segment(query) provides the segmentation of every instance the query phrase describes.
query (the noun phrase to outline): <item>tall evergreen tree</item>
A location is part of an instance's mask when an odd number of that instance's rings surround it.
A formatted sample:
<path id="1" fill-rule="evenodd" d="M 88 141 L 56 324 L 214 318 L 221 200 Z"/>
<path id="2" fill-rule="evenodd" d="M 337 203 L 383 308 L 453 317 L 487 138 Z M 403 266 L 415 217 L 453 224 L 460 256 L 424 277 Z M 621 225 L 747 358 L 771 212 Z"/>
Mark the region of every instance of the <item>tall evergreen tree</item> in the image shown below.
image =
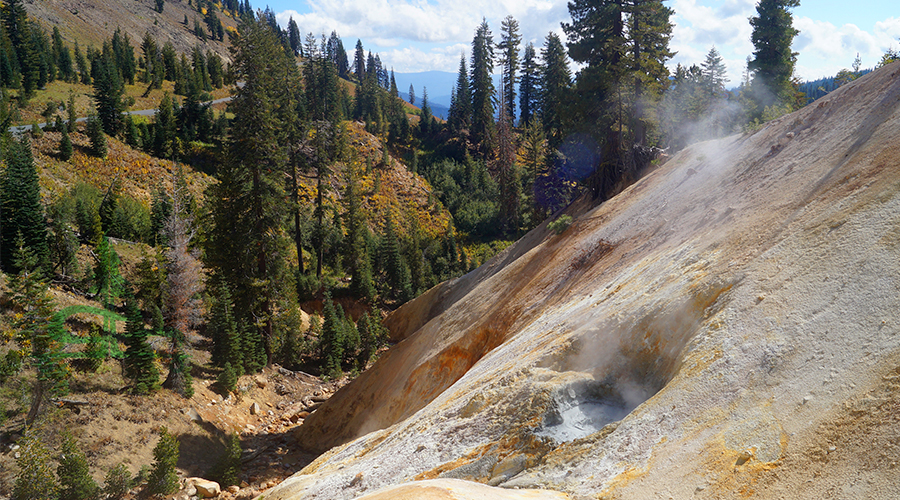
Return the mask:
<path id="1" fill-rule="evenodd" d="M 27 14 L 22 0 L 8 0 L 0 11 L 6 35 L 9 39 L 17 59 L 18 72 L 21 76 L 21 85 L 25 98 L 30 98 L 39 86 L 40 74 L 40 56 L 33 44 L 32 27 L 27 18 Z"/>
<path id="2" fill-rule="evenodd" d="M 472 99 L 465 59 L 464 54 L 460 59 L 460 63 L 457 80 L 451 100 L 451 104 L 448 114 L 448 124 L 451 130 L 457 132 L 470 129 L 472 117 Z"/>
<path id="3" fill-rule="evenodd" d="M 159 387 L 159 375 L 155 363 L 156 355 L 152 348 L 147 342 L 148 333 L 144 327 L 144 323 L 136 301 L 133 297 L 127 297 L 125 303 L 125 313 L 127 320 L 124 341 L 126 347 L 123 363 L 123 375 L 130 383 L 132 392 L 139 394 L 145 394 Z"/>
<path id="4" fill-rule="evenodd" d="M 28 427 L 18 443 L 21 450 L 16 460 L 19 470 L 13 487 L 12 498 L 19 500 L 41 500 L 57 498 L 59 486 L 52 467 L 51 451 L 41 441 L 36 430 Z"/>
<path id="5" fill-rule="evenodd" d="M 727 80 L 726 75 L 727 69 L 720 54 L 714 45 L 712 46 L 707 54 L 706 58 L 702 64 L 702 73 L 706 84 L 709 89 L 714 92 L 720 92 L 724 90 Z"/>
<path id="6" fill-rule="evenodd" d="M 540 68 L 537 58 L 536 52 L 533 44 L 530 41 L 526 46 L 524 51 L 522 65 L 522 74 L 520 79 L 519 94 L 520 99 L 519 104 L 519 127 L 526 127 L 540 111 Z"/>
<path id="7" fill-rule="evenodd" d="M 601 151 L 591 183 L 595 197 L 605 197 L 623 173 L 634 174 L 631 153 L 633 144 L 645 144 L 647 140 L 647 128 L 651 120 L 650 106 L 669 79 L 665 63 L 673 54 L 668 47 L 672 26 L 670 19 L 672 11 L 659 0 L 573 0 L 567 5 L 573 21 L 562 25 L 568 39 L 569 55 L 577 62 L 584 65 L 578 76 L 579 108 L 583 127 L 600 132 Z"/>
<path id="8" fill-rule="evenodd" d="M 551 32 L 547 35 L 542 52 L 542 57 L 544 62 L 541 79 L 542 84 L 540 105 L 542 122 L 551 147 L 555 148 L 559 146 L 568 127 L 566 122 L 569 115 L 565 110 L 566 104 L 570 100 L 571 77 L 566 58 L 566 53 L 561 41 L 557 34 Z"/>
<path id="9" fill-rule="evenodd" d="M 111 136 L 115 136 L 123 126 L 122 113 L 124 109 L 122 98 L 125 90 L 114 60 L 109 54 L 98 57 L 92 65 L 94 91 L 93 96 L 98 116 L 105 132 Z"/>
<path id="10" fill-rule="evenodd" d="M 515 139 L 512 127 L 512 118 L 506 110 L 505 88 L 501 88 L 500 111 L 498 127 L 496 162 L 499 173 L 500 197 L 500 214 L 501 230 L 505 232 L 513 232 L 519 230 L 520 214 L 521 185 L 516 164 L 516 154 Z"/>
<path id="11" fill-rule="evenodd" d="M 494 48 L 492 35 L 486 20 L 483 20 L 477 29 L 472 42 L 471 67 L 471 73 L 470 78 L 472 94 L 472 139 L 482 159 L 486 158 L 493 149 L 495 136 L 494 123 L 494 95 L 495 91 L 492 79 L 494 60 Z"/>
<path id="12" fill-rule="evenodd" d="M 792 24 L 793 18 L 788 9 L 799 6 L 799 0 L 761 0 L 756 7 L 757 15 L 749 19 L 753 29 L 751 40 L 755 48 L 749 68 L 753 73 L 753 83 L 755 97 L 761 108 L 782 101 L 788 101 L 792 92 L 791 79 L 797 54 L 791 51 L 791 45 L 794 38 L 799 32 Z"/>
<path id="13" fill-rule="evenodd" d="M 506 107 L 506 112 L 510 120 L 514 120 L 516 113 L 516 87 L 519 82 L 518 70 L 519 61 L 518 57 L 521 40 L 518 21 L 511 16 L 507 16 L 501 23 L 501 40 L 497 47 L 500 53 L 499 58 L 502 75 L 502 84 L 504 91 L 504 103 Z"/>
<path id="14" fill-rule="evenodd" d="M 57 472 L 61 487 L 59 500 L 92 500 L 98 497 L 101 490 L 91 476 L 86 456 L 80 449 L 74 437 L 70 433 L 63 439 Z"/>
<path id="15" fill-rule="evenodd" d="M 285 53 L 280 42 L 264 20 L 242 23 L 238 36 L 233 39 L 233 72 L 244 85 L 236 90 L 231 106 L 236 117 L 227 161 L 220 167 L 218 184 L 211 188 L 213 230 L 207 239 L 207 258 L 210 266 L 231 288 L 234 294 L 236 319 L 254 325 L 270 363 L 276 332 L 276 301 L 281 297 L 292 297 L 296 291 L 288 277 L 285 246 L 291 243 L 282 229 L 288 209 L 284 177 L 289 164 L 285 133 L 281 124 L 292 118 L 297 108 L 294 100 L 299 80 L 294 61 Z"/>
<path id="16" fill-rule="evenodd" d="M 49 255 L 47 242 L 46 221 L 43 208 L 40 202 L 40 188 L 37 170 L 33 161 L 30 143 L 24 134 L 19 141 L 10 141 L 6 153 L 6 168 L 0 179 L 0 264 L 6 272 L 15 273 L 21 270 L 17 265 L 15 259 L 18 243 L 21 237 L 21 244 L 34 254 L 40 266 L 45 266 Z"/>
<path id="17" fill-rule="evenodd" d="M 365 76 L 366 70 L 366 63 L 365 52 L 361 40 L 358 39 L 355 49 L 354 62 L 354 72 L 358 82 L 362 82 Z"/>
<path id="18" fill-rule="evenodd" d="M 291 15 L 288 25 L 288 36 L 289 44 L 295 56 L 297 55 L 301 55 L 302 51 L 302 42 L 303 42 L 300 30 L 295 20 Z"/>

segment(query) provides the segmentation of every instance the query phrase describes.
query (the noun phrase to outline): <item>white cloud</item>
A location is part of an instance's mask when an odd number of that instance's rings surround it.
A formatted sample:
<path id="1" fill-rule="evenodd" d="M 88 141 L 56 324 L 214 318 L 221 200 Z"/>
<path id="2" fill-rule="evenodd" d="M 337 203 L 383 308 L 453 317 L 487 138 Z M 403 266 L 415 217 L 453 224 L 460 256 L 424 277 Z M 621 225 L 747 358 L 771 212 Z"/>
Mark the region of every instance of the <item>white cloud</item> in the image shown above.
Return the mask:
<path id="1" fill-rule="evenodd" d="M 279 24 L 285 27 L 292 16 L 304 35 L 309 32 L 317 35 L 337 31 L 345 41 L 345 48 L 351 51 L 356 39 L 362 39 L 366 49 L 380 52 L 383 61 L 394 57 L 397 71 L 417 71 L 426 62 L 414 59 L 413 54 L 428 55 L 432 54 L 421 49 L 393 50 L 398 47 L 407 47 L 412 44 L 468 45 L 482 19 L 487 19 L 496 42 L 499 41 L 501 20 L 511 14 L 519 23 L 524 42 L 533 41 L 539 46 L 550 30 L 561 34 L 560 22 L 569 19 L 566 0 L 502 0 L 494 2 L 483 2 L 479 0 L 439 0 L 432 2 L 417 0 L 337 0 L 327 2 L 308 2 L 309 12 L 304 14 L 291 9 L 275 14 Z M 455 71 L 458 64 L 458 50 L 453 62 L 451 71 Z M 443 66 L 444 60 L 431 62 L 433 67 Z"/>

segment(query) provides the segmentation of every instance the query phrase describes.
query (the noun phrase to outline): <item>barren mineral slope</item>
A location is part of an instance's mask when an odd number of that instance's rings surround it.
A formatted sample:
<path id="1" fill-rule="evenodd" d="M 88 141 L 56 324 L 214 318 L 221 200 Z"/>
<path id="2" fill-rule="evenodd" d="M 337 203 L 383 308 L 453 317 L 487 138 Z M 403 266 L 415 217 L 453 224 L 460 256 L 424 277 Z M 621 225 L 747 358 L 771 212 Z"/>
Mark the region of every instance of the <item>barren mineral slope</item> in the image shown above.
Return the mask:
<path id="1" fill-rule="evenodd" d="M 266 495 L 267 499 L 354 498 L 415 480 L 443 478 L 380 492 L 374 498 L 521 498 L 509 488 L 541 489 L 528 498 L 661 498 L 784 497 L 900 498 L 900 320 L 900 64 L 870 74 L 806 108 L 766 125 L 761 131 L 692 146 L 613 199 L 593 209 L 573 207 L 576 222 L 560 236 L 538 228 L 493 262 L 406 305 L 390 319 L 401 341 L 369 371 L 341 391 L 308 419 L 297 434 L 298 446 L 329 451 Z M 448 477 L 500 486 L 496 491 L 460 486 Z"/>

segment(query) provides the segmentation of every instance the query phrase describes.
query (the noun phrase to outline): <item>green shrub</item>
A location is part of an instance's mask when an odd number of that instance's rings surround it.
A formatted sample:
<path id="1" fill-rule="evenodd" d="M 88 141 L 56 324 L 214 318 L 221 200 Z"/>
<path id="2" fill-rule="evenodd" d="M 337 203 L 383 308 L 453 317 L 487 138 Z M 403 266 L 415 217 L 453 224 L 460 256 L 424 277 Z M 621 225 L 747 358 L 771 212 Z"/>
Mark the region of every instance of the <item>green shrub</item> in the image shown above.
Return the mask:
<path id="1" fill-rule="evenodd" d="M 571 224 L 573 220 L 571 216 L 564 214 L 559 217 L 555 220 L 548 223 L 547 228 L 552 231 L 559 235 L 563 233 Z"/>
<path id="2" fill-rule="evenodd" d="M 130 489 L 133 483 L 132 478 L 128 469 L 124 464 L 119 464 L 108 471 L 106 475 L 103 491 L 107 496 L 107 500 L 119 500 L 123 499 Z"/>
<path id="3" fill-rule="evenodd" d="M 226 362 L 222 371 L 217 378 L 218 389 L 223 396 L 226 396 L 236 389 L 237 381 L 238 379 L 234 369 L 230 362 Z"/>
<path id="4" fill-rule="evenodd" d="M 241 462 L 241 451 L 240 440 L 238 434 L 232 433 L 229 439 L 228 445 L 218 464 L 216 465 L 211 473 L 211 477 L 220 484 L 222 488 L 239 484 L 238 477 L 240 472 Z"/>
<path id="5" fill-rule="evenodd" d="M 149 475 L 147 483 L 147 495 L 167 495 L 173 493 L 178 490 L 178 477 L 175 469 L 179 456 L 179 443 L 176 437 L 169 433 L 167 429 L 163 427 L 160 433 L 160 438 L 153 451 L 154 459 L 154 463 Z"/>
<path id="6" fill-rule="evenodd" d="M 16 478 L 12 494 L 12 500 L 44 500 L 57 497 L 59 486 L 52 467 L 50 452 L 39 439 L 33 429 L 28 429 L 19 442 L 20 448 L 20 457 L 15 461 L 20 470 Z"/>
<path id="7" fill-rule="evenodd" d="M 97 498 L 100 489 L 91 476 L 85 454 L 78 447 L 77 442 L 72 435 L 67 435 L 63 441 L 57 472 L 61 486 L 59 500 L 92 500 Z"/>

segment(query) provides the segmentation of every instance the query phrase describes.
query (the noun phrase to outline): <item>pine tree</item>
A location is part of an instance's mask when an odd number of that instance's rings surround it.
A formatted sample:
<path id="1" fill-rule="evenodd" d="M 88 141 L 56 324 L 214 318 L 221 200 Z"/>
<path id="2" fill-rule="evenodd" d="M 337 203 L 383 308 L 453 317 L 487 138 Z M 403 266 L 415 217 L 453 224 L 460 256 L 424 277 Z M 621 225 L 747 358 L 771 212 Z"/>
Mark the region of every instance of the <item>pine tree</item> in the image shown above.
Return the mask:
<path id="1" fill-rule="evenodd" d="M 16 267 L 20 271 L 10 282 L 12 291 L 8 299 L 19 311 L 11 322 L 12 336 L 21 354 L 36 371 L 37 375 L 32 388 L 30 408 L 25 421 L 30 426 L 36 418 L 44 401 L 49 398 L 63 393 L 67 390 L 68 367 L 62 355 L 62 346 L 60 341 L 62 336 L 61 325 L 51 320 L 55 313 L 56 306 L 49 293 L 48 287 L 35 254 L 26 247 L 22 246 L 20 237 L 16 258 Z"/>
<path id="2" fill-rule="evenodd" d="M 236 389 L 237 379 L 237 375 L 230 361 L 226 361 L 224 366 L 217 378 L 217 384 L 219 392 L 224 395 L 228 395 Z"/>
<path id="3" fill-rule="evenodd" d="M 504 98 L 503 99 L 509 119 L 514 120 L 516 113 L 516 87 L 519 82 L 518 71 L 518 62 L 519 46 L 521 42 L 521 36 L 519 32 L 519 23 L 511 16 L 507 16 L 501 23 L 501 42 L 496 46 L 500 52 L 499 63 L 501 67 Z"/>
<path id="4" fill-rule="evenodd" d="M 244 362 L 244 355 L 241 342 L 241 336 L 233 315 L 233 306 L 230 292 L 224 283 L 216 283 L 212 288 L 212 303 L 209 308 L 209 316 L 207 322 L 207 329 L 212 340 L 211 361 L 213 365 L 223 367 L 227 361 L 232 361 L 239 375 L 243 372 Z"/>
<path id="5" fill-rule="evenodd" d="M 791 14 L 788 9 L 799 6 L 799 0 L 762 0 L 756 5 L 757 15 L 749 19 L 753 29 L 751 40 L 755 48 L 749 68 L 753 73 L 754 94 L 760 109 L 781 101 L 789 101 L 792 92 L 791 79 L 797 54 L 791 51 L 792 40 L 800 32 L 793 27 Z"/>
<path id="6" fill-rule="evenodd" d="M 297 55 L 301 55 L 302 49 L 302 37 L 298 25 L 291 15 L 288 25 L 288 36 L 289 44 L 295 56 Z"/>
<path id="7" fill-rule="evenodd" d="M 323 374 L 336 379 L 342 375 L 341 364 L 344 354 L 343 347 L 344 343 L 342 322 L 338 315 L 331 298 L 330 292 L 326 292 L 323 308 L 323 322 L 322 331 L 319 341 L 319 349 L 322 360 L 322 368 Z"/>
<path id="8" fill-rule="evenodd" d="M 72 157 L 73 153 L 73 146 L 70 138 L 68 132 L 68 127 L 64 125 L 60 128 L 61 136 L 59 148 L 59 155 L 60 159 L 64 161 L 68 161 Z"/>
<path id="9" fill-rule="evenodd" d="M 111 246 L 109 240 L 102 231 L 99 231 L 99 243 L 96 248 L 97 262 L 94 271 L 94 277 L 96 289 L 96 293 L 104 307 L 109 308 L 113 308 L 117 299 L 120 295 L 124 281 L 119 271 L 119 266 L 120 260 L 118 255 Z"/>
<path id="10" fill-rule="evenodd" d="M 28 20 L 23 0 L 8 0 L 2 10 L 2 20 L 6 35 L 13 48 L 18 68 L 18 72 L 21 77 L 21 87 L 26 100 L 30 98 L 39 87 L 40 73 L 40 56 L 33 42 L 32 25 Z"/>
<path id="11" fill-rule="evenodd" d="M 124 464 L 120 463 L 108 471 L 105 477 L 103 492 L 107 497 L 107 500 L 122 500 L 131 488 L 132 479 L 129 470 Z"/>
<path id="12" fill-rule="evenodd" d="M 163 313 L 166 328 L 171 340 L 171 361 L 167 378 L 162 385 L 186 397 L 192 394 L 189 360 L 183 346 L 186 335 L 199 321 L 201 307 L 199 296 L 202 290 L 202 266 L 195 253 L 191 251 L 190 245 L 195 233 L 191 211 L 191 200 L 183 170 L 179 168 L 173 176 L 172 183 L 172 213 L 165 222 L 164 231 L 169 247 L 165 250 L 166 280 L 163 286 Z"/>
<path id="13" fill-rule="evenodd" d="M 232 70 L 245 85 L 239 88 L 230 104 L 235 116 L 227 160 L 219 169 L 219 183 L 211 189 L 213 230 L 208 238 L 206 255 L 211 268 L 228 284 L 234 294 L 235 316 L 237 321 L 253 325 L 270 362 L 273 344 L 280 334 L 276 329 L 277 310 L 276 301 L 283 297 L 292 298 L 297 291 L 289 277 L 290 268 L 286 258 L 289 235 L 283 228 L 290 207 L 285 178 L 291 166 L 288 148 L 288 131 L 282 125 L 296 114 L 300 81 L 296 63 L 285 50 L 265 20 L 242 24 L 239 36 L 232 40 L 234 48 Z M 306 66 L 319 66 L 319 62 L 309 61 Z M 327 114 L 336 112 L 326 108 Z"/>
<path id="14" fill-rule="evenodd" d="M 92 67 L 94 92 L 92 96 L 95 102 L 97 115 L 102 125 L 104 132 L 111 136 L 115 136 L 122 128 L 122 113 L 124 109 L 122 98 L 124 91 L 124 85 L 121 79 L 113 54 L 105 54 L 95 60 Z"/>
<path id="15" fill-rule="evenodd" d="M 520 80 L 519 95 L 520 99 L 519 106 L 520 110 L 519 119 L 519 127 L 526 127 L 540 111 L 540 66 L 538 65 L 536 53 L 533 43 L 529 42 L 526 46 L 524 51 L 522 65 L 522 74 Z"/>
<path id="16" fill-rule="evenodd" d="M 219 462 L 214 468 L 212 476 L 223 488 L 233 485 L 239 484 L 239 476 L 241 468 L 241 456 L 242 452 L 240 444 L 240 439 L 237 433 L 232 433 L 229 437 L 227 447 Z"/>
<path id="17" fill-rule="evenodd" d="M 126 347 L 123 363 L 123 376 L 130 382 L 132 390 L 135 394 L 145 394 L 159 388 L 159 375 L 155 362 L 156 355 L 147 341 L 148 332 L 145 330 L 143 320 L 134 299 L 126 297 L 125 306 L 125 313 L 127 320 L 124 341 Z"/>
<path id="18" fill-rule="evenodd" d="M 646 144 L 648 135 L 647 130 L 652 124 L 650 111 L 663 86 L 668 83 L 668 72 L 664 64 L 673 54 L 668 47 L 672 26 L 670 19 L 673 11 L 658 0 L 639 0 L 629 3 L 618 0 L 574 0 L 567 5 L 573 22 L 562 24 L 568 39 L 569 56 L 584 66 L 579 75 L 577 89 L 580 101 L 577 108 L 585 125 L 600 132 L 601 158 L 590 181 L 595 197 L 604 198 L 622 175 L 633 176 L 630 154 L 633 144 Z"/>
<path id="19" fill-rule="evenodd" d="M 469 83 L 467 67 L 464 54 L 460 59 L 460 63 L 457 80 L 451 100 L 451 104 L 448 113 L 448 124 L 451 130 L 458 132 L 469 129 L 471 125 L 472 115 L 472 98 Z"/>
<path id="20" fill-rule="evenodd" d="M 505 87 L 501 90 L 500 113 L 498 127 L 496 162 L 499 173 L 500 195 L 500 214 L 501 230 L 505 232 L 514 232 L 518 230 L 520 221 L 520 211 L 521 183 L 519 179 L 518 170 L 515 162 L 516 158 L 515 138 L 512 128 L 512 119 L 506 111 Z"/>
<path id="21" fill-rule="evenodd" d="M 708 52 L 704 62 L 701 64 L 703 77 L 708 88 L 712 92 L 720 92 L 724 90 L 727 81 L 726 74 L 727 70 L 724 64 L 723 59 L 714 45 Z"/>
<path id="22" fill-rule="evenodd" d="M 556 34 L 551 32 L 547 35 L 542 52 L 544 63 L 541 79 L 542 83 L 541 92 L 541 120 L 551 147 L 555 148 L 559 146 L 568 127 L 566 121 L 568 114 L 565 109 L 571 87 L 571 76 L 566 59 L 566 52 L 560 39 Z"/>
<path id="23" fill-rule="evenodd" d="M 57 498 L 59 487 L 51 463 L 51 453 L 41 441 L 33 429 L 29 428 L 18 442 L 20 448 L 19 457 L 15 460 L 19 470 L 13 487 L 12 498 L 16 500 L 43 500 Z"/>
<path id="24" fill-rule="evenodd" d="M 19 141 L 10 141 L 6 154 L 6 168 L 0 179 L 0 267 L 10 273 L 15 273 L 21 270 L 15 263 L 15 255 L 20 237 L 23 246 L 31 251 L 37 259 L 40 266 L 47 264 L 49 255 L 46 228 L 46 221 L 40 199 L 40 188 L 37 170 L 33 161 L 30 143 L 24 135 Z"/>
<path id="25" fill-rule="evenodd" d="M 93 500 L 99 496 L 100 489 L 90 474 L 86 456 L 79 448 L 76 440 L 71 434 L 67 434 L 64 439 L 57 469 L 57 474 L 60 484 L 59 500 Z"/>
<path id="26" fill-rule="evenodd" d="M 409 268 L 402 256 L 392 217 L 388 216 L 385 225 L 385 231 L 381 239 L 381 247 L 379 251 L 379 259 L 383 266 L 387 295 L 396 300 L 401 304 L 412 298 L 411 279 Z"/>
<path id="27" fill-rule="evenodd" d="M 153 126 L 154 149 L 154 155 L 160 158 L 171 159 L 176 158 L 178 151 L 176 139 L 177 125 L 173 101 L 167 92 L 165 92 L 155 114 Z"/>
<path id="28" fill-rule="evenodd" d="M 375 289 L 372 276 L 372 272 L 364 234 L 368 229 L 362 209 L 362 201 L 358 183 L 357 172 L 351 166 L 345 169 L 347 175 L 346 190 L 343 198 L 347 204 L 345 214 L 345 224 L 347 228 L 346 245 L 346 250 L 351 278 L 351 293 L 364 302 L 369 303 L 375 302 Z"/>
<path id="29" fill-rule="evenodd" d="M 486 20 L 483 20 L 477 29 L 472 42 L 471 67 L 470 79 L 472 94 L 472 139 L 482 159 L 486 159 L 494 147 L 495 134 L 494 123 L 494 87 L 492 79 L 494 59 L 494 50 L 492 34 Z"/>
<path id="30" fill-rule="evenodd" d="M 86 131 L 89 138 L 93 155 L 99 158 L 106 158 L 108 153 L 107 146 L 107 141 L 104 133 L 103 126 L 99 118 L 95 115 L 90 115 L 87 120 Z"/>
<path id="31" fill-rule="evenodd" d="M 358 39 L 355 49 L 354 62 L 354 71 L 358 83 L 361 83 L 364 79 L 366 75 L 366 65 L 365 52 L 361 40 Z"/>
<path id="32" fill-rule="evenodd" d="M 177 464 L 179 456 L 179 443 L 176 437 L 168 432 L 167 427 L 161 427 L 159 440 L 153 451 L 154 463 L 148 479 L 146 491 L 148 495 L 168 495 L 178 490 L 178 477 L 175 468 Z"/>

